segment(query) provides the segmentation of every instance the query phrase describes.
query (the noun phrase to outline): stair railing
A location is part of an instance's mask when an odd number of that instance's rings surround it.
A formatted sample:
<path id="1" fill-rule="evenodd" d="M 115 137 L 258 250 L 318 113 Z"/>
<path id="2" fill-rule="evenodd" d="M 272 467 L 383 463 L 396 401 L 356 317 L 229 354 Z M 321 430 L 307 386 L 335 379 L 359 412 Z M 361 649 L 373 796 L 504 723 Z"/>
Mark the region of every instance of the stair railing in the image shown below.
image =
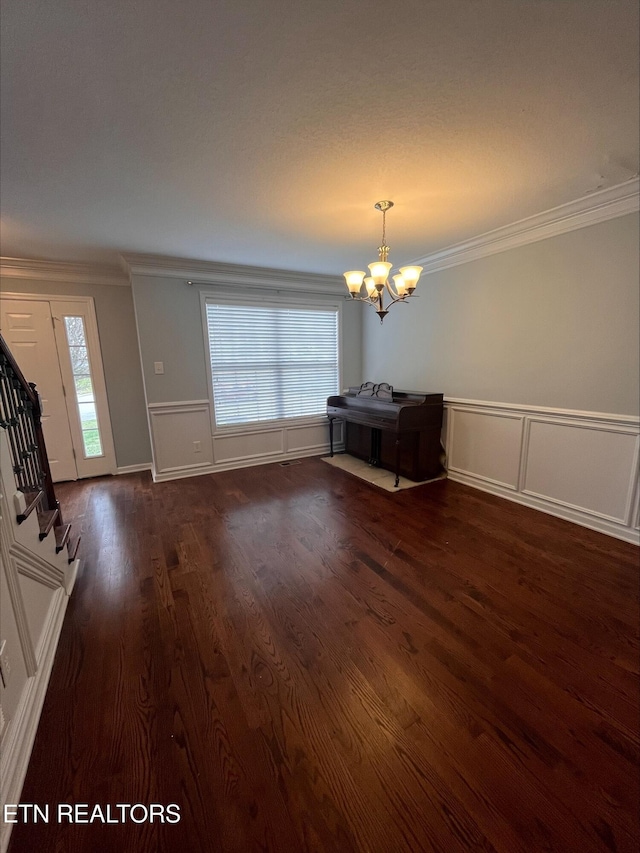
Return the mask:
<path id="1" fill-rule="evenodd" d="M 0 425 L 7 433 L 17 490 L 30 497 L 42 491 L 41 507 L 45 510 L 61 510 L 56 497 L 48 459 L 42 426 L 42 413 L 35 383 L 28 383 L 0 333 Z"/>

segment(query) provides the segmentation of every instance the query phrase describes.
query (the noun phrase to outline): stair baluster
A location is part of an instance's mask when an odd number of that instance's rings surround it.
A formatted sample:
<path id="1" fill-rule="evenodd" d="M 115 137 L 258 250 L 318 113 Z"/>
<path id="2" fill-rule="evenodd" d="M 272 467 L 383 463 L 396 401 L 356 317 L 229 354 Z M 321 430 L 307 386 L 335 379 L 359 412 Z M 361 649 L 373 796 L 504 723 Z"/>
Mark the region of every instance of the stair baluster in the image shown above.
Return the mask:
<path id="1" fill-rule="evenodd" d="M 40 403 L 35 384 L 27 382 L 2 336 L 0 334 L 0 425 L 8 434 L 13 470 L 18 491 L 32 498 L 28 503 L 33 503 L 33 495 L 43 491 L 42 499 L 34 504 L 40 514 L 56 512 L 56 524 L 62 524 L 62 518 L 53 483 L 42 428 Z M 23 522 L 26 514 L 17 519 Z"/>

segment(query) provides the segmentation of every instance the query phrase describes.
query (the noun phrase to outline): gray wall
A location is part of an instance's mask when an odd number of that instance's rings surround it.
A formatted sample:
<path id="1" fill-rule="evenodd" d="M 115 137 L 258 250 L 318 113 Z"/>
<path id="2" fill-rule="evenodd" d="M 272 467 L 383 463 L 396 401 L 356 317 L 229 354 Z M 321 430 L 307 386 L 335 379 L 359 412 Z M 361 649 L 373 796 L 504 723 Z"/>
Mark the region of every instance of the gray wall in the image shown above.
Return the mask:
<path id="1" fill-rule="evenodd" d="M 207 399 L 209 395 L 206 370 L 204 337 L 201 310 L 200 291 L 215 292 L 213 285 L 186 285 L 185 281 L 168 277 L 135 275 L 132 282 L 147 403 L 161 403 Z M 361 383 L 362 321 L 360 306 L 345 301 L 342 326 L 343 348 L 343 386 Z M 164 375 L 154 374 L 154 364 L 157 360 L 164 362 Z"/>
<path id="2" fill-rule="evenodd" d="M 373 312 L 367 312 L 363 332 L 363 379 L 390 382 L 399 388 L 441 392 L 450 397 L 636 415 L 639 407 L 639 214 L 625 216 L 428 275 L 420 279 L 418 297 L 407 304 L 394 306 L 381 327 Z"/>
<path id="3" fill-rule="evenodd" d="M 131 289 L 127 286 L 70 284 L 18 278 L 2 277 L 2 292 L 31 293 L 47 295 L 82 296 L 93 297 L 95 304 L 117 464 L 121 467 L 151 463 L 151 453 L 146 413 Z"/>

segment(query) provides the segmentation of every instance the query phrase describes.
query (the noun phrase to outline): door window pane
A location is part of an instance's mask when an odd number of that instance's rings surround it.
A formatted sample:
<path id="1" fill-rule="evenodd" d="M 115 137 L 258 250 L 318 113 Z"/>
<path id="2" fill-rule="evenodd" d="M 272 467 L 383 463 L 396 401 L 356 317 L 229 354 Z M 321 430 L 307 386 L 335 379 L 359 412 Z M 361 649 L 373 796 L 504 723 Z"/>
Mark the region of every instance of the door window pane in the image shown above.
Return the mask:
<path id="1" fill-rule="evenodd" d="M 80 416 L 82 429 L 97 429 L 97 414 L 94 402 L 83 402 L 78 404 L 78 408 Z"/>
<path id="2" fill-rule="evenodd" d="M 86 346 L 74 346 L 70 345 L 70 352 L 72 368 L 73 375 L 90 374 L 89 366 L 88 355 Z"/>
<path id="3" fill-rule="evenodd" d="M 70 346 L 85 346 L 84 326 L 82 317 L 67 317 L 65 320 L 67 334 L 67 338 Z"/>
<path id="4" fill-rule="evenodd" d="M 86 332 L 83 317 L 66 316 L 64 320 L 72 370 L 74 378 L 75 399 L 81 427 L 85 457 L 90 458 L 103 455 L 95 396 L 91 373 L 86 337 Z"/>
<path id="5" fill-rule="evenodd" d="M 92 430 L 83 430 L 82 434 L 84 447 L 85 456 L 89 458 L 103 455 L 102 454 L 102 449 L 99 432 L 96 428 Z"/>
<path id="6" fill-rule="evenodd" d="M 88 375 L 81 375 L 77 376 L 74 376 L 75 387 L 79 402 L 89 401 L 94 399 L 93 393 L 94 395 L 91 377 Z"/>

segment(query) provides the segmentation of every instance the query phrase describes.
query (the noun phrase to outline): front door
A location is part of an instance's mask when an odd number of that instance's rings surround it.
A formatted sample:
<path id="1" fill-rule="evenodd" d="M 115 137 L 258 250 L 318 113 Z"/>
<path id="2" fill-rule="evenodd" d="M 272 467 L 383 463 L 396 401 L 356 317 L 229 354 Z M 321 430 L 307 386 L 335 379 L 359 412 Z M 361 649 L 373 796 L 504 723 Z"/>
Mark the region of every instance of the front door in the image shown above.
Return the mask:
<path id="1" fill-rule="evenodd" d="M 49 302 L 2 300 L 1 326 L 3 336 L 27 381 L 35 383 L 41 400 L 43 429 L 53 481 L 74 480 L 78 478 L 61 374 Z"/>
<path id="2" fill-rule="evenodd" d="M 115 473 L 115 459 L 97 330 L 92 300 L 55 297 L 39 297 L 17 298 L 3 296 L 0 300 L 0 326 L 4 337 L 27 381 L 35 383 L 41 398 L 43 429 L 52 476 L 54 482 Z"/>

